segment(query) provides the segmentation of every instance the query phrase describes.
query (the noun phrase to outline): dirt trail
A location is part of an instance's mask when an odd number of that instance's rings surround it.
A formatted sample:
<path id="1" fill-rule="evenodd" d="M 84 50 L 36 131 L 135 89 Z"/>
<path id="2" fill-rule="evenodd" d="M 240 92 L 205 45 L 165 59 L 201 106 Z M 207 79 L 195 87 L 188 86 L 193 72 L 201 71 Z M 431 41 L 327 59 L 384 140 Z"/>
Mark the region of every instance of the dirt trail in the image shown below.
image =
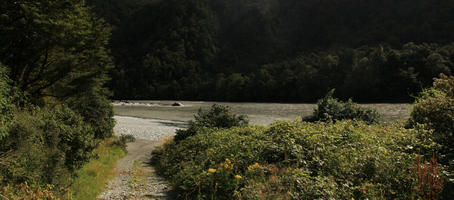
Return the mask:
<path id="1" fill-rule="evenodd" d="M 155 170 L 149 163 L 151 155 L 151 151 L 157 146 L 157 142 L 148 140 L 139 139 L 132 143 L 129 143 L 127 148 L 128 152 L 125 157 L 118 161 L 116 168 L 117 176 L 108 185 L 104 193 L 97 198 L 100 200 L 126 200 L 153 199 L 166 200 L 171 199 L 170 188 L 162 177 L 157 176 Z"/>
<path id="2" fill-rule="evenodd" d="M 153 149 L 160 145 L 159 140 L 171 134 L 164 134 L 156 132 L 160 128 L 149 120 L 136 118 L 128 118 L 116 117 L 117 123 L 115 128 L 118 135 L 123 134 L 126 130 L 128 134 L 136 135 L 134 133 L 140 133 L 138 139 L 132 143 L 128 143 L 127 148 L 128 152 L 126 156 L 118 161 L 116 167 L 116 171 L 117 175 L 114 179 L 110 181 L 105 190 L 98 198 L 98 200 L 148 200 L 152 199 L 161 200 L 169 200 L 174 199 L 171 194 L 171 190 L 164 178 L 157 175 L 154 168 L 150 165 L 151 153 Z M 144 130 L 148 130 L 145 133 L 150 135 L 150 140 L 139 138 L 144 138 Z M 130 126 L 132 124 L 136 125 L 134 127 Z"/>

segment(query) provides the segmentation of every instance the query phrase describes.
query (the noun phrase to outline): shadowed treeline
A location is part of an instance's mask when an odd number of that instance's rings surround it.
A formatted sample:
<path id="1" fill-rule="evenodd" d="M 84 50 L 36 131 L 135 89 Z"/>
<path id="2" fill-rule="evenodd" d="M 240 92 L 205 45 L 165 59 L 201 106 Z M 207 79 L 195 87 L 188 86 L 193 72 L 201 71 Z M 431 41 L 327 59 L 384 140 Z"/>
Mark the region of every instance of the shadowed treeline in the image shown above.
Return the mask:
<path id="1" fill-rule="evenodd" d="M 241 101 L 284 101 L 291 102 L 314 101 L 335 87 L 338 96 L 364 102 L 408 102 L 414 94 L 430 84 L 439 73 L 451 74 L 453 67 L 453 37 L 451 33 L 454 29 L 453 2 L 428 0 L 379 1 L 343 0 L 339 1 L 299 0 L 244 0 L 223 1 L 219 0 L 109 1 L 90 0 L 96 12 L 112 24 L 114 29 L 111 45 L 116 67 L 111 71 L 112 79 L 110 84 L 116 99 L 167 99 Z"/>

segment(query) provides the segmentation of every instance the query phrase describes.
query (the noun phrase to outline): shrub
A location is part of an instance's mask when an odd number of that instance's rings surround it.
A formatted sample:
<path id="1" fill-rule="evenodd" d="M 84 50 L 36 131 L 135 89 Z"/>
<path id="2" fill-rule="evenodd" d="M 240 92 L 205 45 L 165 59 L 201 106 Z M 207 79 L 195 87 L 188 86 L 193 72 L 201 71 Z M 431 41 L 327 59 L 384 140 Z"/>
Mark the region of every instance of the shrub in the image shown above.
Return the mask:
<path id="1" fill-rule="evenodd" d="M 346 102 L 342 102 L 335 98 L 333 98 L 334 90 L 330 90 L 324 98 L 320 99 L 317 103 L 317 107 L 314 111 L 312 115 L 307 117 L 303 118 L 303 121 L 313 122 L 316 121 L 330 122 L 334 122 L 347 119 L 354 120 L 359 120 L 364 121 L 368 123 L 377 123 L 380 116 L 376 110 L 370 108 L 366 108 L 362 107 L 355 103 L 350 99 Z"/>
<path id="2" fill-rule="evenodd" d="M 232 113 L 229 107 L 217 104 L 213 104 L 210 110 L 206 112 L 200 108 L 198 112 L 194 117 L 194 121 L 191 121 L 188 129 L 184 130 L 177 130 L 176 135 L 174 139 L 177 141 L 182 140 L 190 136 L 192 136 L 208 128 L 228 128 L 238 126 L 248 126 L 248 121 L 247 116 L 243 115 L 237 115 Z"/>
<path id="3" fill-rule="evenodd" d="M 96 147 L 96 142 L 93 138 L 93 133 L 90 126 L 86 125 L 83 121 L 81 116 L 64 106 L 56 106 L 52 108 L 47 107 L 43 108 L 33 108 L 26 110 L 20 110 L 15 113 L 9 129 L 9 134 L 0 144 L 0 179 L 0 183 L 3 185 L 11 184 L 16 185 L 26 182 L 32 185 L 43 186 L 50 184 L 60 187 L 66 188 L 70 183 L 70 179 L 73 174 L 74 170 L 80 168 L 92 156 L 91 151 Z"/>
<path id="4" fill-rule="evenodd" d="M 86 123 L 88 123 L 92 128 L 94 132 L 95 138 L 101 139 L 111 137 L 113 134 L 113 129 L 115 125 L 115 121 L 113 118 L 113 108 L 111 102 L 107 98 L 107 91 L 101 88 L 99 91 L 93 91 L 81 94 L 80 96 L 73 97 L 66 100 L 67 105 L 77 113 L 81 115 Z"/>
<path id="5" fill-rule="evenodd" d="M 454 135 L 453 137 L 454 129 L 454 76 L 449 77 L 442 74 L 440 78 L 435 80 L 432 88 L 426 89 L 421 93 L 419 98 L 417 98 L 412 110 L 408 124 L 411 128 L 419 124 L 424 124 L 426 128 L 433 130 L 433 139 L 444 146 L 444 154 L 449 154 L 454 153 Z M 449 155 L 449 157 L 454 158 L 454 155 Z"/>
<path id="6" fill-rule="evenodd" d="M 438 164 L 434 155 L 430 160 L 430 162 L 425 162 L 423 157 L 421 160 L 421 156 L 417 156 L 415 166 L 418 177 L 418 183 L 416 189 L 419 195 L 423 199 L 439 199 L 439 194 L 440 196 L 443 186 L 443 182 L 442 178 L 439 174 Z"/>
<path id="7" fill-rule="evenodd" d="M 125 150 L 126 152 L 127 143 L 134 142 L 135 142 L 136 138 L 133 135 L 129 134 L 123 134 L 117 138 L 116 139 L 114 142 L 114 144 L 119 146 L 123 148 L 123 150 Z"/>
<path id="8" fill-rule="evenodd" d="M 17 187 L 13 187 L 9 185 L 0 188 L 1 194 L 0 193 L 0 198 L 10 200 L 8 199 L 15 200 L 19 200 L 17 199 L 24 200 L 57 200 L 59 199 L 57 195 L 53 192 L 54 188 L 53 187 L 49 185 L 45 187 L 38 187 L 30 186 L 26 183 L 22 183 L 24 184 L 21 184 Z"/>
<path id="9" fill-rule="evenodd" d="M 441 74 L 439 78 L 434 79 L 433 87 L 423 90 L 420 95 L 416 100 L 407 124 L 408 127 L 415 127 L 419 125 L 431 130 L 430 138 L 441 146 L 438 150 L 438 154 L 439 162 L 444 165 L 443 170 L 448 177 L 447 181 L 445 181 L 444 194 L 445 198 L 454 196 L 453 190 L 454 186 L 454 116 L 454 76 L 448 76 Z"/>
<path id="10" fill-rule="evenodd" d="M 416 199 L 418 194 L 413 190 L 417 184 L 417 176 L 413 170 L 415 156 L 426 144 L 419 139 L 420 131 L 413 129 L 405 129 L 397 126 L 369 125 L 363 122 L 342 121 L 335 123 L 277 122 L 267 127 L 240 127 L 218 130 L 214 129 L 206 130 L 179 142 L 171 141 L 153 152 L 153 158 L 158 169 L 174 186 L 181 198 L 208 199 Z"/>
<path id="11" fill-rule="evenodd" d="M 119 140 L 124 141 L 124 143 L 135 142 L 136 139 L 133 135 L 129 134 L 122 134 L 119 138 Z"/>

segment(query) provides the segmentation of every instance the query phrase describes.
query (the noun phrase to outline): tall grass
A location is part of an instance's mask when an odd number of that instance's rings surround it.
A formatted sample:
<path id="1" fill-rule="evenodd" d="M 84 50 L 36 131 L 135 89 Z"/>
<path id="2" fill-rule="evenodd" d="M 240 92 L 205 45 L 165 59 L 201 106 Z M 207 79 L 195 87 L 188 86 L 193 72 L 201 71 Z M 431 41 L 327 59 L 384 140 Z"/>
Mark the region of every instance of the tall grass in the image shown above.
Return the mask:
<path id="1" fill-rule="evenodd" d="M 113 178 L 115 174 L 114 169 L 116 161 L 125 156 L 126 152 L 121 146 L 116 144 L 114 138 L 110 139 L 107 139 L 100 144 L 94 151 L 98 156 L 98 158 L 92 160 L 77 172 L 78 177 L 74 182 L 71 188 L 72 194 L 74 200 L 89 200 L 96 199 L 99 194 L 104 190 L 106 185 L 109 180 Z"/>

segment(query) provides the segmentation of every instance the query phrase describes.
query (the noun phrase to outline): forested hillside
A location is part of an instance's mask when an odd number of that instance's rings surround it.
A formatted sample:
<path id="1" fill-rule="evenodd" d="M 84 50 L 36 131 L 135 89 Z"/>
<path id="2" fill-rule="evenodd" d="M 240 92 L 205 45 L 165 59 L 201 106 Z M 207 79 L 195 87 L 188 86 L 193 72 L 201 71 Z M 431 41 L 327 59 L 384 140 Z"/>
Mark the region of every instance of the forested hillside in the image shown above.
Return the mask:
<path id="1" fill-rule="evenodd" d="M 430 85 L 432 78 L 442 72 L 449 75 L 454 68 L 454 1 L 404 0 L 399 1 L 383 0 L 341 0 L 337 1 L 315 0 L 164 0 L 107 1 L 99 0 L 89 0 L 96 12 L 113 26 L 111 46 L 115 67 L 111 70 L 112 78 L 110 85 L 116 99 L 192 99 L 238 101 L 287 101 L 291 102 L 312 101 L 321 97 L 332 88 L 337 88 L 337 95 L 344 98 L 351 97 L 359 101 L 409 101 L 413 94 Z"/>

